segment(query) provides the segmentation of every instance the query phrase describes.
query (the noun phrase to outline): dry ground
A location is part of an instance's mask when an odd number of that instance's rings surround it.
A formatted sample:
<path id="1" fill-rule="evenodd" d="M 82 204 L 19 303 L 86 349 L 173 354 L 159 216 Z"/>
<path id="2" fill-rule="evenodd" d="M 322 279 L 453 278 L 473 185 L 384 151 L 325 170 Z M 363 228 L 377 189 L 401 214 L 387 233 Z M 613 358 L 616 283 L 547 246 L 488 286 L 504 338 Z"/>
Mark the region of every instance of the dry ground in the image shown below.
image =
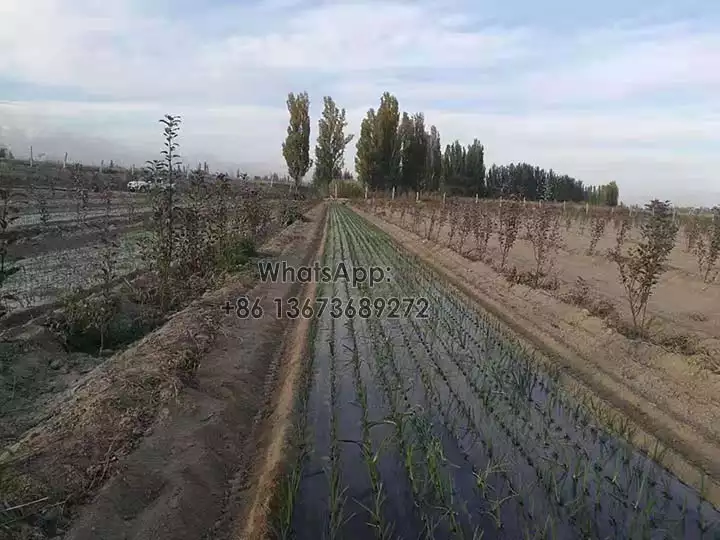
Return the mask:
<path id="1" fill-rule="evenodd" d="M 659 345 L 627 338 L 616 331 L 609 320 L 593 316 L 588 310 L 563 301 L 579 276 L 587 281 L 597 297 L 611 303 L 621 317 L 627 317 L 615 266 L 602 255 L 585 256 L 589 238 L 565 233 L 566 247 L 558 256 L 556 268 L 560 288 L 552 291 L 537 290 L 521 285 L 512 285 L 489 264 L 499 257 L 497 244 L 491 243 L 486 261 L 472 261 L 445 246 L 446 230 L 440 237 L 441 244 L 426 240 L 388 221 L 398 219 L 387 216 L 383 219 L 358 210 L 365 217 L 393 236 L 400 244 L 441 271 L 505 321 L 534 346 L 549 354 L 574 380 L 629 417 L 639 429 L 636 443 L 646 446 L 657 440 L 674 450 L 667 453 L 664 463 L 689 483 L 709 489 L 714 505 L 720 505 L 720 374 L 717 368 L 720 330 L 720 285 L 705 286 L 692 272 L 692 260 L 677 247 L 673 252 L 670 271 L 662 278 L 648 310 L 659 319 L 654 331 L 689 336 L 695 340 L 694 354 L 683 354 Z M 532 249 L 527 242 L 518 239 L 507 263 L 529 270 L 533 267 Z M 596 250 L 601 253 L 612 245 L 612 225 Z M 703 474 L 709 475 L 715 482 L 711 487 Z"/>
<path id="2" fill-rule="evenodd" d="M 40 422 L 0 453 L 1 498 L 14 507 L 18 518 L 31 515 L 24 526 L 0 529 L 0 538 L 145 538 L 199 539 L 213 530 L 213 538 L 234 527 L 233 519 L 247 496 L 248 473 L 274 393 L 286 335 L 290 332 L 288 321 L 274 319 L 273 298 L 300 294 L 299 284 L 263 283 L 242 278 L 200 298 L 131 348 L 111 358 L 80 378 L 68 391 L 46 406 Z M 294 264 L 307 264 L 314 259 L 323 230 L 325 206 L 321 204 L 306 214 L 310 221 L 297 221 L 260 249 L 270 254 Z M 263 298 L 266 316 L 257 320 L 239 320 L 232 312 L 226 315 L 220 307 L 242 294 Z"/>
<path id="3" fill-rule="evenodd" d="M 651 325 L 651 340 L 690 357 L 690 363 L 699 364 L 720 375 L 720 279 L 714 284 L 703 283 L 699 274 L 696 256 L 684 250 L 685 240 L 681 229 L 668 262 L 669 270 L 662 276 L 649 301 L 648 312 L 654 319 Z M 562 245 L 551 273 L 558 283 L 558 289 L 551 291 L 554 297 L 565 299 L 575 291 L 578 278 L 585 280 L 590 290 L 589 307 L 592 312 L 602 302 L 606 311 L 609 307 L 627 323 L 630 321 L 630 313 L 616 265 L 606 254 L 615 246 L 616 231 L 609 222 L 592 255 L 586 255 L 591 239 L 590 222 L 584 227 L 574 220 L 569 231 L 562 225 Z M 525 231 L 521 225 L 518 232 L 518 237 L 507 258 L 506 267 L 528 272 L 534 270 L 535 262 L 531 243 L 523 238 Z M 496 234 L 492 235 L 483 261 L 494 267 L 500 259 L 500 249 Z M 471 232 L 462 247 L 462 251 L 471 253 L 475 247 Z M 449 226 L 444 226 L 438 238 L 440 244 L 447 245 Z M 633 245 L 640 232 L 633 230 L 625 246 Z M 394 224 L 399 224 L 399 214 L 385 216 Z M 412 218 L 406 216 L 404 229 L 408 229 Z M 426 223 L 420 228 L 425 231 Z"/>

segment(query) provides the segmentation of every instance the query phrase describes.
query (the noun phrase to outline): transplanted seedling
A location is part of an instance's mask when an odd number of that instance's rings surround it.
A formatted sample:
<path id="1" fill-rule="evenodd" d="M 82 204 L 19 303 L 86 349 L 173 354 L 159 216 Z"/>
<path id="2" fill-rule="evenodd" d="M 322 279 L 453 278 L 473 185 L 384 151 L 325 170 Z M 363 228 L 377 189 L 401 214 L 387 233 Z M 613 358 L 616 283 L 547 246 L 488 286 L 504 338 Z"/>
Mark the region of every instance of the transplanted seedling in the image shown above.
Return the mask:
<path id="1" fill-rule="evenodd" d="M 642 238 L 636 247 L 630 249 L 627 254 L 622 254 L 619 244 L 613 254 L 613 258 L 617 265 L 631 313 L 633 326 L 633 330 L 639 335 L 644 335 L 647 329 L 646 325 L 647 303 L 662 274 L 666 270 L 665 263 L 673 247 L 678 228 L 677 224 L 673 220 L 670 203 L 654 200 L 645 206 L 650 215 L 642 227 Z"/>

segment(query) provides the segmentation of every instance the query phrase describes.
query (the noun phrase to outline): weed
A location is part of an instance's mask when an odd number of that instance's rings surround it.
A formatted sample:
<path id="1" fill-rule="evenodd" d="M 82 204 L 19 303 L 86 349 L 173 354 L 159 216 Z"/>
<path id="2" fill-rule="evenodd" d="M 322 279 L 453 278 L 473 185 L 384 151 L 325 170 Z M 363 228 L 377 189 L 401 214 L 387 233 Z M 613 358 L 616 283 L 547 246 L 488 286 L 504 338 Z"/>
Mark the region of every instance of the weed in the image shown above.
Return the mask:
<path id="1" fill-rule="evenodd" d="M 305 221 L 306 219 L 299 207 L 297 202 L 292 200 L 288 201 L 284 201 L 280 211 L 280 217 L 279 222 L 284 226 L 288 226 L 297 221 Z"/>
<path id="2" fill-rule="evenodd" d="M 697 336 L 685 334 L 672 334 L 670 335 L 663 335 L 658 338 L 657 341 L 660 346 L 677 353 L 689 356 L 702 352 L 699 343 Z"/>

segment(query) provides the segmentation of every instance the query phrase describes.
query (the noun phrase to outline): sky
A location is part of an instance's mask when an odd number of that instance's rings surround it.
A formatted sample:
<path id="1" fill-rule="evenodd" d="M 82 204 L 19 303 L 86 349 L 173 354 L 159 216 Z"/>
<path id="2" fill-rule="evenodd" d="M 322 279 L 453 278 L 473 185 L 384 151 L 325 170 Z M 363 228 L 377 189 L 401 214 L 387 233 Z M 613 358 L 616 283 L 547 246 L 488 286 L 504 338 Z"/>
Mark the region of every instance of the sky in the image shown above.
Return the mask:
<path id="1" fill-rule="evenodd" d="M 622 201 L 633 205 L 657 197 L 682 205 L 720 205 L 720 3 L 716 0 L 605 0 L 597 3 L 572 0 L 383 0 L 277 0 L 255 1 L 205 0 L 1 0 L 0 5 L 0 144 L 9 145 L 18 157 L 33 153 L 93 163 L 115 161 L 140 164 L 159 155 L 162 145 L 160 119 L 165 113 L 181 115 L 180 153 L 189 164 L 207 160 L 213 169 L 242 170 L 255 174 L 286 171 L 281 150 L 288 119 L 287 93 L 309 91 L 314 140 L 325 94 L 347 110 L 348 133 L 359 134 L 361 119 L 386 90 L 396 95 L 403 111 L 424 113 L 427 126 L 437 125 L 444 145 L 457 139 L 465 145 L 477 137 L 485 146 L 487 164 L 525 161 L 594 184 L 617 181 Z M 355 140 L 346 150 L 345 167 L 354 170 Z"/>

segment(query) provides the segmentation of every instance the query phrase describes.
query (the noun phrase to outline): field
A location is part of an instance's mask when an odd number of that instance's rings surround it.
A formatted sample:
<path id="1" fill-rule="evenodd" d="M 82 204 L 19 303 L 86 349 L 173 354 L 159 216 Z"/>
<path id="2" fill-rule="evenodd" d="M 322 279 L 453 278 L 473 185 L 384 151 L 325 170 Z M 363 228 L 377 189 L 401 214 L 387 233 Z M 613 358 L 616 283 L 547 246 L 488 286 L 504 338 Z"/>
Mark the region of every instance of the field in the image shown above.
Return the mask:
<path id="1" fill-rule="evenodd" d="M 401 200 L 378 200 L 370 206 L 374 213 L 433 244 L 445 246 L 468 261 L 483 263 L 512 283 L 543 290 L 555 297 L 586 305 L 581 306 L 616 323 L 618 331 L 625 333 L 642 333 L 646 338 L 683 353 L 695 353 L 710 371 L 718 371 L 717 359 L 720 352 L 720 314 L 718 310 L 720 295 L 717 278 L 720 267 L 720 216 L 717 220 L 711 215 L 673 215 L 672 220 L 677 228 L 666 265 L 648 301 L 645 325 L 634 325 L 614 252 L 625 255 L 638 245 L 649 212 L 586 206 L 493 201 L 449 200 L 445 205 L 436 201 L 417 204 Z"/>
<path id="2" fill-rule="evenodd" d="M 18 271 L 8 276 L 3 285 L 3 292 L 7 295 L 6 308 L 12 311 L 50 303 L 75 290 L 93 287 L 101 281 L 100 271 L 104 238 L 117 243 L 117 276 L 127 276 L 141 267 L 140 246 L 143 234 L 142 230 L 152 209 L 148 196 L 122 192 L 110 192 L 104 198 L 97 194 L 88 194 L 86 199 L 64 191 L 44 189 L 23 190 L 15 189 L 9 193 L 16 206 L 5 234 L 8 243 L 6 267 L 17 267 Z"/>
<path id="3" fill-rule="evenodd" d="M 333 267 L 341 262 L 354 267 L 384 266 L 392 270 L 392 278 L 373 287 L 334 283 L 320 285 L 317 298 L 341 298 L 344 312 L 324 311 L 313 328 L 309 362 L 297 403 L 297 425 L 293 436 L 297 457 L 282 482 L 276 502 L 273 526 L 278 538 L 713 538 L 718 532 L 720 514 L 699 495 L 653 461 L 658 455 L 643 455 L 600 422 L 595 411 L 565 390 L 552 370 L 546 370 L 493 316 L 478 310 L 472 301 L 424 264 L 406 253 L 387 235 L 342 205 L 330 210 L 324 265 Z M 409 300 L 394 313 L 391 298 Z M 428 317 L 424 317 L 422 299 L 428 299 Z"/>
<path id="4" fill-rule="evenodd" d="M 90 190 L 90 178 L 77 179 L 75 187 L 47 187 L 48 180 L 36 178 L 40 185 L 12 187 L 7 189 L 7 203 L 3 215 L 8 225 L 2 232 L 5 255 L 3 270 L 15 267 L 16 271 L 8 275 L 2 284 L 5 310 L 14 311 L 55 303 L 72 292 L 91 289 L 102 282 L 105 250 L 110 243 L 113 249 L 112 270 L 116 281 L 134 276 L 147 265 L 142 246 L 147 244 L 147 232 L 153 213 L 152 195 L 116 190 L 117 177 L 93 180 L 107 182 L 107 189 L 97 192 Z M 278 186 L 269 198 L 277 199 L 285 196 L 288 186 Z M 269 192 L 267 186 L 251 187 L 244 189 Z M 182 207 L 184 203 L 182 193 L 178 197 L 178 207 Z M 62 171 L 55 171 L 59 179 Z"/>
<path id="5" fill-rule="evenodd" d="M 285 185 L 271 190 L 217 176 L 183 186 L 173 199 L 111 190 L 11 188 L 21 203 L 3 234 L 8 274 L 2 285 L 5 310 L 0 356 L 0 539 L 171 538 L 175 539 L 324 538 L 633 538 L 720 539 L 720 364 L 720 318 L 713 216 L 515 201 L 362 197 L 343 201 L 290 198 Z M 678 229 L 645 308 L 630 303 L 619 270 L 645 241 L 649 224 L 676 224 Z M 380 281 L 261 279 L 255 263 L 266 262 L 384 270 Z"/>

